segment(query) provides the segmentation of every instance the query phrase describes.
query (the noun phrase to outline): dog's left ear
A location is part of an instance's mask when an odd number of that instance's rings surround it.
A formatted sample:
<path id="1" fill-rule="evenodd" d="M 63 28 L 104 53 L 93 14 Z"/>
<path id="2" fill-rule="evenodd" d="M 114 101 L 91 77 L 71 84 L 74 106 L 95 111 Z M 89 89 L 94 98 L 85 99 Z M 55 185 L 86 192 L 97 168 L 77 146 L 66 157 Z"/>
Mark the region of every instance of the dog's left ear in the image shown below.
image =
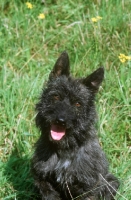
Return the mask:
<path id="1" fill-rule="evenodd" d="M 63 52 L 62 52 L 60 56 L 57 60 L 54 66 L 52 71 L 51 72 L 49 76 L 50 80 L 52 78 L 55 78 L 61 75 L 64 75 L 69 76 L 70 72 L 70 66 L 68 53 L 65 51 Z"/>
<path id="2" fill-rule="evenodd" d="M 99 68 L 91 74 L 84 79 L 83 80 L 83 84 L 85 85 L 94 92 L 97 92 L 99 88 L 99 87 L 101 84 L 104 78 L 104 69 L 105 68 L 101 67 Z"/>

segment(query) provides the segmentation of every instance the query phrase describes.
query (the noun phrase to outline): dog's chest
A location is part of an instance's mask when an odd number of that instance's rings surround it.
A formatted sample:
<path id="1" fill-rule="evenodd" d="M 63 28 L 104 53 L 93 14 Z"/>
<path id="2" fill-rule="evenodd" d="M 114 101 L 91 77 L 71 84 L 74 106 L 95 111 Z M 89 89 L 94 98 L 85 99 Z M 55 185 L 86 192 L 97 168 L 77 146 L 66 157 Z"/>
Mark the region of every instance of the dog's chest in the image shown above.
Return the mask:
<path id="1" fill-rule="evenodd" d="M 59 160 L 56 165 L 54 169 L 56 180 L 59 184 L 60 183 L 65 182 L 68 178 L 69 173 L 70 175 L 71 167 L 71 161 L 68 159 L 63 160 L 65 159 L 61 160 Z"/>

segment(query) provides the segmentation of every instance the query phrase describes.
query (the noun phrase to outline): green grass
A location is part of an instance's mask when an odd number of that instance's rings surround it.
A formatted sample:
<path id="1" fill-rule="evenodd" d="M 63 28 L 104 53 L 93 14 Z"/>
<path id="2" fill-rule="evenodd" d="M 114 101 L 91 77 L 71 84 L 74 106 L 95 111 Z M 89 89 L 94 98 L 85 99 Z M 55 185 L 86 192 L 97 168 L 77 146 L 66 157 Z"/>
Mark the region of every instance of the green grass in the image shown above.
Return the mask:
<path id="1" fill-rule="evenodd" d="M 0 100 L 0 180 L 0 199 L 4 200 L 21 199 L 28 200 L 30 196 L 35 199 L 32 185 L 33 181 L 30 172 L 30 158 L 33 152 L 33 146 L 39 136 L 39 132 L 35 127 L 34 119 L 35 115 L 34 107 L 43 84 L 47 81 L 49 73 L 55 62 L 58 56 L 63 50 L 67 50 L 69 54 L 71 62 L 71 71 L 75 77 L 85 76 L 101 65 L 105 66 L 105 80 L 98 95 L 97 102 L 97 107 L 99 114 L 99 121 L 98 125 L 100 141 L 106 153 L 110 163 L 110 171 L 114 173 L 120 179 L 121 185 L 116 199 L 123 200 L 131 200 L 131 61 L 121 62 L 118 57 L 120 53 L 127 55 L 131 55 L 131 1 L 110 0 L 104 1 L 98 0 L 88 1 L 84 0 L 66 1 L 57 0 L 57 1 L 46 0 L 42 5 L 40 0 L 36 1 L 30 1 L 33 5 L 33 9 L 28 9 L 26 5 L 26 1 L 6 0 L 4 1 L 0 0 L 0 11 L 1 15 L 0 22 Z M 90 19 L 100 15 L 102 19 L 95 23 Z M 45 19 L 39 19 L 38 16 L 41 12 L 45 14 Z"/>

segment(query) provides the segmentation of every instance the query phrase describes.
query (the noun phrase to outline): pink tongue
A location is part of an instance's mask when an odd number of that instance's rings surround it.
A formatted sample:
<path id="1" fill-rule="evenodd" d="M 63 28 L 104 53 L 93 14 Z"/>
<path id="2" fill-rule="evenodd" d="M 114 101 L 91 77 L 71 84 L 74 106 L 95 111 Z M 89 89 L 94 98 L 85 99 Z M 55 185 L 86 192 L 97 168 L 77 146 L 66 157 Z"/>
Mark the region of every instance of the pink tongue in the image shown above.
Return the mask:
<path id="1" fill-rule="evenodd" d="M 60 140 L 65 134 L 65 128 L 60 126 L 56 125 L 53 124 L 51 127 L 51 135 L 54 140 Z"/>

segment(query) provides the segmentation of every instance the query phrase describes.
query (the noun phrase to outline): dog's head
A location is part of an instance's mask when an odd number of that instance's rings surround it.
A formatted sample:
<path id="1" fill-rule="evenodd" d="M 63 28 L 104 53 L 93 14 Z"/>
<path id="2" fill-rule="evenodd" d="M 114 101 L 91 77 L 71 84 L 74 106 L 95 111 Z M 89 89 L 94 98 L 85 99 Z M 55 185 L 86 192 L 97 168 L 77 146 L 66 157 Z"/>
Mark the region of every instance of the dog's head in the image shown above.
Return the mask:
<path id="1" fill-rule="evenodd" d="M 36 122 L 37 126 L 41 129 L 42 134 L 44 134 L 48 137 L 50 141 L 57 143 L 66 144 L 68 147 L 70 142 L 71 145 L 81 143 L 87 138 L 88 132 L 92 132 L 91 130 L 96 118 L 96 114 L 95 110 L 94 101 L 95 95 L 98 90 L 101 83 L 104 77 L 104 69 L 100 68 L 95 71 L 87 77 L 80 79 L 72 79 L 70 76 L 70 67 L 68 54 L 64 51 L 60 56 L 56 62 L 53 69 L 50 74 L 49 79 L 47 86 L 43 91 L 39 103 L 35 106 L 38 113 L 36 117 Z"/>

